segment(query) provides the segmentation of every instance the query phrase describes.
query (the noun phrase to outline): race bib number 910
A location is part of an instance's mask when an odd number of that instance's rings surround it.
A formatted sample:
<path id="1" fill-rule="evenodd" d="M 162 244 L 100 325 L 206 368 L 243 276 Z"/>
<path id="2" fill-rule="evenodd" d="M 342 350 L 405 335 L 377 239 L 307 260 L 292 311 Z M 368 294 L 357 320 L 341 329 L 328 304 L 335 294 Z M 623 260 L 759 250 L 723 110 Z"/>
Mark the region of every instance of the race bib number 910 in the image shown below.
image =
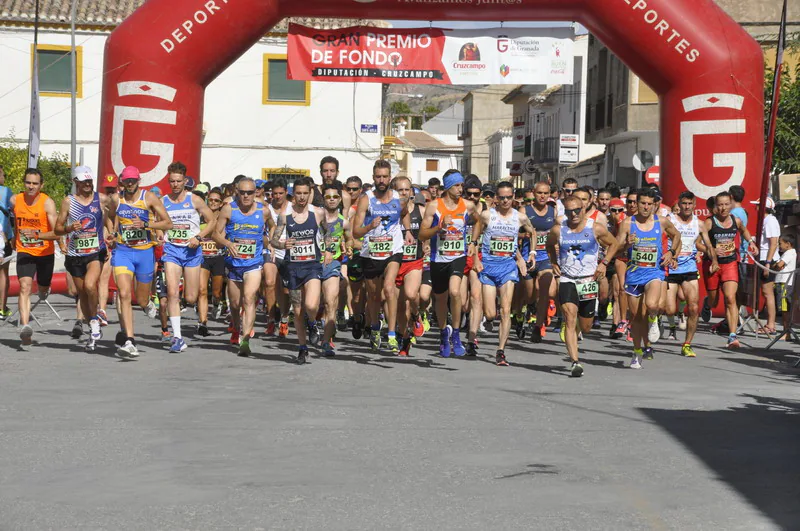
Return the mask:
<path id="1" fill-rule="evenodd" d="M 464 233 L 460 231 L 453 232 L 447 232 L 439 243 L 439 252 L 445 256 L 459 256 L 465 254 L 465 244 Z"/>

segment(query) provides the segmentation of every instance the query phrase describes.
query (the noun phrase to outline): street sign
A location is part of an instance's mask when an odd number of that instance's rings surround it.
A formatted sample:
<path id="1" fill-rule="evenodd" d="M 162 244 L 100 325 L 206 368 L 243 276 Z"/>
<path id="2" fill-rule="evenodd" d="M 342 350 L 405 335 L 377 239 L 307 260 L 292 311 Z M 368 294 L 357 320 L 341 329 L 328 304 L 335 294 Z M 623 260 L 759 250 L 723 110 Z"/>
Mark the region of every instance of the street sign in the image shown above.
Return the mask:
<path id="1" fill-rule="evenodd" d="M 508 162 L 509 175 L 514 177 L 518 176 L 522 176 L 524 172 L 523 169 L 523 162 L 519 161 Z"/>
<path id="2" fill-rule="evenodd" d="M 523 167 L 524 171 L 524 172 L 530 174 L 534 174 L 536 171 L 536 166 L 535 162 L 533 158 L 529 158 L 524 161 Z"/>
<path id="3" fill-rule="evenodd" d="M 575 147 L 575 148 L 579 147 L 579 135 L 575 134 L 560 134 L 560 147 Z"/>
<path id="4" fill-rule="evenodd" d="M 648 151 L 642 150 L 633 155 L 632 163 L 635 169 L 640 172 L 644 172 L 646 171 L 655 164 L 655 159 L 652 153 Z"/>
<path id="5" fill-rule="evenodd" d="M 377 134 L 378 132 L 378 125 L 376 124 L 361 124 L 361 133 L 372 133 Z"/>
<path id="6" fill-rule="evenodd" d="M 579 151 L 578 147 L 567 147 L 561 146 L 559 152 L 559 164 L 571 164 L 579 162 Z"/>
<path id="7" fill-rule="evenodd" d="M 645 181 L 650 184 L 660 184 L 660 166 L 652 166 L 645 172 Z"/>

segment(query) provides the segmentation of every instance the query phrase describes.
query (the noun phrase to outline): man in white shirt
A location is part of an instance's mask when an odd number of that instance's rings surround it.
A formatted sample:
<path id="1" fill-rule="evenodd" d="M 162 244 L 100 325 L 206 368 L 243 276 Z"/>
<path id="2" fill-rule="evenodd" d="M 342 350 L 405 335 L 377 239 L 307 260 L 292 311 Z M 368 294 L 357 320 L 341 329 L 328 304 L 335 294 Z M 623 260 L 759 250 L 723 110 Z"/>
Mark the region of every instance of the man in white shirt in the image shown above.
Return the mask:
<path id="1" fill-rule="evenodd" d="M 765 266 L 771 268 L 776 261 L 779 237 L 781 232 L 780 224 L 774 214 L 775 203 L 773 199 L 768 197 L 766 200 L 766 216 L 762 228 L 760 247 L 759 262 Z M 775 275 L 762 270 L 762 293 L 765 299 L 767 314 L 767 322 L 764 328 L 768 333 L 775 333 L 776 309 L 774 290 Z M 761 201 L 754 201 L 752 204 L 758 205 Z"/>
<path id="2" fill-rule="evenodd" d="M 787 235 L 782 235 L 779 240 L 779 245 L 781 252 L 780 258 L 773 269 L 782 271 L 776 275 L 776 282 L 778 287 L 779 299 L 783 313 L 783 322 L 784 330 L 787 330 L 791 324 L 794 310 L 791 303 L 792 299 L 797 258 L 797 253 L 795 247 L 795 240 L 793 236 Z M 782 339 L 788 340 L 790 338 L 784 335 Z"/>

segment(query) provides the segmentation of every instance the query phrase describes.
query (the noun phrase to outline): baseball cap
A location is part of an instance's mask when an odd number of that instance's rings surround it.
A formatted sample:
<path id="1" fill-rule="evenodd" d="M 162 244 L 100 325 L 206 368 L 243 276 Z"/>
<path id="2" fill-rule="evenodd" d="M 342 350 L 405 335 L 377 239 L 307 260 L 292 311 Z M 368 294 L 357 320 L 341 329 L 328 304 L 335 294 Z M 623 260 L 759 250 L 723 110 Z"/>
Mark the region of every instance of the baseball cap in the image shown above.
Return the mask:
<path id="1" fill-rule="evenodd" d="M 201 183 L 196 186 L 193 191 L 200 194 L 207 194 L 209 189 L 207 185 Z"/>
<path id="2" fill-rule="evenodd" d="M 156 186 L 155 186 L 150 189 L 151 193 L 152 192 L 157 196 L 155 197 L 161 198 L 163 194 L 160 188 Z"/>
<path id="3" fill-rule="evenodd" d="M 496 190 L 494 186 L 490 183 L 486 183 L 482 186 L 481 190 L 482 194 L 485 194 L 490 193 L 494 196 L 496 194 Z"/>
<path id="4" fill-rule="evenodd" d="M 80 182 L 90 181 L 94 181 L 94 176 L 93 172 L 90 167 L 86 166 L 79 166 L 74 169 L 73 174 L 74 179 Z"/>
<path id="5" fill-rule="evenodd" d="M 775 205 L 775 201 L 770 197 L 766 197 L 766 208 L 769 209 L 775 209 L 776 203 Z M 757 201 L 752 201 L 751 204 L 758 205 L 760 205 L 760 200 L 755 200 Z"/>
<path id="6" fill-rule="evenodd" d="M 141 178 L 138 168 L 132 166 L 128 166 L 124 168 L 119 177 L 119 180 L 122 181 L 132 179 L 140 180 Z"/>
<path id="7" fill-rule="evenodd" d="M 188 190 L 192 190 L 195 186 L 195 181 L 193 177 L 186 176 L 186 180 L 185 187 Z"/>
<path id="8" fill-rule="evenodd" d="M 417 193 L 414 197 L 414 204 L 420 205 L 424 205 L 426 204 L 426 200 L 425 196 L 421 193 Z"/>
<path id="9" fill-rule="evenodd" d="M 102 187 L 107 188 L 111 187 L 116 188 L 119 186 L 119 180 L 115 174 L 107 174 L 102 180 Z"/>
<path id="10" fill-rule="evenodd" d="M 611 200 L 609 204 L 609 208 L 623 208 L 625 207 L 625 203 L 622 199 L 618 198 L 615 198 Z"/>
<path id="11" fill-rule="evenodd" d="M 260 188 L 263 187 L 266 182 L 265 180 L 261 179 L 257 179 L 256 181 L 255 179 L 255 184 L 256 188 Z"/>

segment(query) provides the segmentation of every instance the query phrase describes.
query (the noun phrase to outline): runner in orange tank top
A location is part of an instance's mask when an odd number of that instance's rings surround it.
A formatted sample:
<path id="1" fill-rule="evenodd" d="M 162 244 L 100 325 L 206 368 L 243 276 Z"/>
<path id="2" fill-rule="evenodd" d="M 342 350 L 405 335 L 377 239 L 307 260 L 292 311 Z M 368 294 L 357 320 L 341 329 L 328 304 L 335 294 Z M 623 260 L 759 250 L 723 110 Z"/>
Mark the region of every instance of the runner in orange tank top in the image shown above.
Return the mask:
<path id="1" fill-rule="evenodd" d="M 54 240 L 58 239 L 54 231 L 57 214 L 54 201 L 41 191 L 43 180 L 41 173 L 35 168 L 30 168 L 25 171 L 24 186 L 25 191 L 11 198 L 11 202 L 16 226 L 17 274 L 20 286 L 19 300 L 18 298 L 21 331 L 20 336 L 23 348 L 30 346 L 33 330 L 29 325 L 30 311 L 30 297 L 34 276 L 36 276 L 40 299 L 44 300 L 48 296 L 54 268 Z"/>

